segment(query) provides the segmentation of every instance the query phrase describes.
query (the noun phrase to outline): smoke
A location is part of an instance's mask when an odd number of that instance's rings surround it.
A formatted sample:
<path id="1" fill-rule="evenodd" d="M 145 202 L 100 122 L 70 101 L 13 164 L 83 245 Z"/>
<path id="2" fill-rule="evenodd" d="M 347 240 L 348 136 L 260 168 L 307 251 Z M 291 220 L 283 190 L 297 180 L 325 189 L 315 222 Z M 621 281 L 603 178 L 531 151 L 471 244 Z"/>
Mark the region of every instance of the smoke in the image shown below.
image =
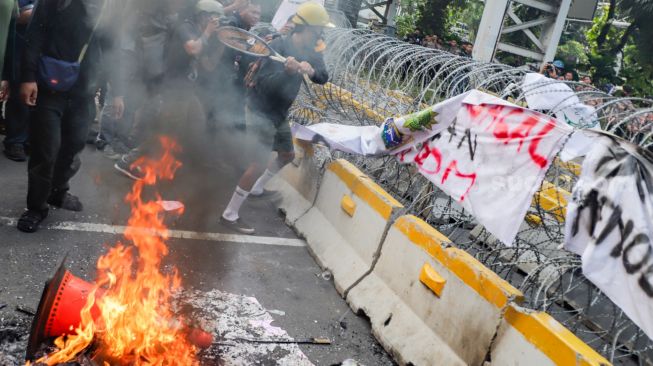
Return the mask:
<path id="1" fill-rule="evenodd" d="M 184 150 L 179 158 L 183 165 L 175 181 L 164 188 L 165 199 L 180 200 L 186 204 L 186 212 L 176 225 L 199 231 L 215 230 L 215 225 L 232 194 L 239 178 L 246 168 L 246 153 L 252 146 L 247 140 L 244 131 L 245 96 L 242 88 L 239 92 L 233 63 L 219 61 L 214 72 L 204 69 L 205 57 L 189 58 L 193 69 L 197 69 L 197 80 L 191 81 L 188 76 L 190 68 L 170 62 L 170 57 L 180 57 L 185 51 L 174 32 L 186 20 L 202 23 L 193 17 L 195 1 L 173 0 L 156 1 L 150 0 L 108 0 L 97 35 L 108 38 L 111 47 L 104 50 L 102 69 L 109 80 L 109 85 L 101 132 L 111 135 L 112 139 L 139 150 L 141 154 L 154 157 L 159 153 L 157 136 L 166 135 L 175 138 Z M 162 46 L 146 43 L 159 33 L 165 34 L 165 49 L 160 52 L 163 59 L 148 57 L 146 48 Z M 124 93 L 125 113 L 120 121 L 112 117 L 113 101 L 118 86 Z M 213 52 L 220 53 L 221 46 L 217 39 L 210 39 L 201 56 L 208 56 Z M 94 23 L 100 13 L 97 3 L 88 7 L 89 22 Z M 163 75 L 152 77 L 155 69 L 162 66 L 166 69 Z M 206 24 L 197 24 L 198 36 Z M 247 68 L 248 64 L 241 64 L 240 68 Z"/>

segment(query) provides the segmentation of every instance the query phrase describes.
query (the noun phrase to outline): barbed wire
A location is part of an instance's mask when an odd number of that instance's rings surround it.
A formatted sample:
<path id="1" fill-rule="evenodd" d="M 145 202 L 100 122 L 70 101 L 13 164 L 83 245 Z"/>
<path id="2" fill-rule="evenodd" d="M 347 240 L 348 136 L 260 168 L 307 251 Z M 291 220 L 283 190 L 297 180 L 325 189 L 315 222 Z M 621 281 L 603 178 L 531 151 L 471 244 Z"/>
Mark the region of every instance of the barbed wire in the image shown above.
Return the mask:
<path id="1" fill-rule="evenodd" d="M 604 294 L 582 274 L 582 264 L 580 258 L 562 248 L 567 199 L 578 178 L 580 160 L 569 163 L 555 162 L 548 171 L 540 191 L 535 197 L 513 247 L 506 247 L 493 237 L 464 209 L 420 174 L 414 166 L 400 164 L 392 157 L 365 157 L 336 152 L 333 157 L 344 157 L 355 164 L 385 189 L 399 199 L 412 214 L 424 219 L 450 238 L 455 246 L 464 249 L 524 293 L 526 307 L 548 312 L 580 338 L 616 365 L 653 365 L 653 342 Z M 291 111 L 291 119 L 302 124 L 325 122 L 362 126 L 380 124 L 386 117 L 406 115 L 472 89 L 478 89 L 526 107 L 526 96 L 569 91 L 560 89 L 560 81 L 542 82 L 524 87 L 522 82 L 530 70 L 498 64 L 482 63 L 443 51 L 412 45 L 371 31 L 337 28 L 326 33 L 328 51 L 325 57 L 332 81 L 324 87 L 312 86 L 305 88 Z M 611 96 L 590 85 L 574 82 L 565 82 L 575 92 L 554 107 L 542 112 L 552 115 L 575 104 L 593 107 L 595 111 L 589 119 L 579 121 L 578 128 L 597 126 L 644 147 L 653 147 L 653 140 L 650 119 L 653 115 L 653 100 Z"/>

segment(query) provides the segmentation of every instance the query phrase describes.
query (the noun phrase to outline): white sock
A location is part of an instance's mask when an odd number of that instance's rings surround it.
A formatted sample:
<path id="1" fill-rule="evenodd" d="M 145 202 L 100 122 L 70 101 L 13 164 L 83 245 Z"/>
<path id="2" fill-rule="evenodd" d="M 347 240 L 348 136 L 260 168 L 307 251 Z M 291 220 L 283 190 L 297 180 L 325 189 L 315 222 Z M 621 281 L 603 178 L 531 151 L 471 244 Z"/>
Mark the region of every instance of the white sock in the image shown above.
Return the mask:
<path id="1" fill-rule="evenodd" d="M 236 221 L 239 217 L 239 211 L 241 206 L 250 193 L 246 191 L 237 186 L 235 191 L 229 203 L 222 216 L 225 219 L 229 221 Z"/>
<path id="2" fill-rule="evenodd" d="M 272 172 L 268 169 L 266 169 L 262 176 L 258 179 L 252 188 L 250 192 L 251 194 L 255 195 L 259 195 L 263 193 L 265 185 L 274 177 L 275 173 Z"/>

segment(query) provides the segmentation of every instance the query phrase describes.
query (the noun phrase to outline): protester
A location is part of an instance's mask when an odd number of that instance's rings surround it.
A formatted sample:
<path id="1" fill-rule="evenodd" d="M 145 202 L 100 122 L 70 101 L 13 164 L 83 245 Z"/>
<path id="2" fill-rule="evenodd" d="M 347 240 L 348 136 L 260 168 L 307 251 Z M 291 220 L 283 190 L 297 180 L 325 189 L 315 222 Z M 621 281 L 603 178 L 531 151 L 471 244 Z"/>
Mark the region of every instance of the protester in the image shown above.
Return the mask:
<path id="1" fill-rule="evenodd" d="M 7 42 L 9 37 L 10 23 L 11 17 L 15 10 L 16 5 L 14 0 L 0 0 L 0 72 L 4 69 L 5 54 L 7 47 Z"/>
<path id="2" fill-rule="evenodd" d="M 564 80 L 564 68 L 565 66 L 563 62 L 557 59 L 555 62 L 543 64 L 542 67 L 541 73 L 550 78 L 556 80 Z"/>
<path id="3" fill-rule="evenodd" d="M 30 140 L 31 152 L 28 165 L 28 181 L 27 210 L 18 221 L 18 229 L 25 232 L 36 232 L 41 222 L 48 216 L 48 205 L 72 211 L 81 211 L 83 206 L 79 198 L 69 193 L 69 181 L 79 170 L 81 163 L 79 155 L 83 148 L 88 131 L 89 111 L 93 101 L 94 92 L 97 88 L 95 77 L 102 62 L 110 62 L 106 59 L 111 52 L 112 34 L 107 26 L 114 19 L 115 3 L 109 0 L 70 0 L 60 4 L 56 1 L 42 1 L 36 6 L 26 37 L 26 46 L 22 62 L 20 96 L 24 103 L 33 108 L 30 118 Z M 38 68 L 39 63 L 72 63 L 80 60 L 79 73 L 48 72 L 46 68 Z M 121 110 L 121 93 L 116 91 L 114 105 Z"/>
<path id="4" fill-rule="evenodd" d="M 471 42 L 467 41 L 463 41 L 461 44 L 461 52 L 460 54 L 461 56 L 471 58 L 472 56 L 473 49 L 473 45 Z"/>
<path id="5" fill-rule="evenodd" d="M 423 41 L 423 38 L 421 30 L 417 29 L 412 33 L 408 34 L 404 39 L 404 41 L 413 44 L 418 45 L 422 45 Z"/>
<path id="6" fill-rule="evenodd" d="M 21 162 L 27 160 L 26 151 L 28 136 L 28 125 L 29 109 L 20 99 L 20 56 L 24 50 L 26 30 L 34 7 L 34 0 L 18 0 L 19 14 L 15 21 L 15 30 L 12 50 L 7 54 L 5 67 L 11 70 L 7 76 L 10 85 L 9 92 L 10 95 L 6 105 L 6 126 L 7 132 L 4 141 L 4 153 L 7 158 L 14 161 Z"/>
<path id="7" fill-rule="evenodd" d="M 448 42 L 448 52 L 457 55 L 460 53 L 460 49 L 458 48 L 458 44 L 456 40 L 454 39 L 453 39 Z"/>
<path id="8" fill-rule="evenodd" d="M 215 111 L 217 121 L 221 127 L 230 128 L 234 127 L 241 130 L 245 130 L 245 117 L 244 119 L 246 93 L 244 79 L 249 66 L 255 59 L 240 52 L 228 48 L 223 51 L 221 60 L 213 73 L 204 78 L 203 83 L 209 100 L 205 104 L 205 108 L 209 108 L 208 113 L 212 115 L 211 110 Z M 250 1 L 247 6 L 243 7 L 232 16 L 222 20 L 221 25 L 236 27 L 248 31 L 260 21 L 262 6 L 260 0 Z"/>
<path id="9" fill-rule="evenodd" d="M 264 187 L 274 174 L 293 159 L 294 152 L 289 124 L 287 120 L 289 108 L 297 96 L 305 76 L 317 84 L 325 84 L 328 80 L 328 75 L 322 54 L 315 51 L 318 42 L 322 40 L 324 28 L 333 26 L 329 20 L 329 16 L 324 7 L 316 3 L 308 2 L 299 6 L 293 20 L 295 27 L 290 35 L 275 40 L 269 45 L 288 60 L 283 64 L 267 59 L 262 61 L 255 72 L 251 72 L 248 83 L 251 87 L 248 94 L 246 114 L 247 134 L 249 139 L 248 154 L 249 166 L 240 179 L 232 197 L 220 220 L 222 225 L 235 231 L 247 234 L 253 234 L 255 229 L 243 221 L 239 215 L 240 208 L 249 195 L 264 195 Z M 272 151 L 277 151 L 277 159 L 269 159 Z"/>
<path id="10" fill-rule="evenodd" d="M 161 66 L 163 80 L 158 81 L 149 88 L 159 89 L 160 106 L 154 110 L 142 111 L 143 116 L 139 116 L 138 128 L 148 130 L 152 129 L 157 120 L 162 108 L 171 105 L 183 104 L 191 99 L 196 99 L 195 91 L 196 87 L 195 83 L 199 75 L 198 66 L 198 61 L 209 47 L 210 43 L 215 42 L 215 33 L 219 25 L 219 18 L 224 15 L 223 8 L 221 4 L 214 0 L 200 0 L 193 8 L 192 13 L 175 28 L 169 40 L 165 45 L 165 64 Z M 148 153 L 148 148 L 152 143 L 153 139 L 143 139 L 139 147 L 123 157 L 115 163 L 114 167 L 128 177 L 137 180 L 143 178 L 143 173 L 138 166 L 134 166 L 133 162 L 143 155 Z"/>
<path id="11" fill-rule="evenodd" d="M 224 13 L 228 16 L 232 15 L 237 12 L 238 12 L 248 5 L 250 0 L 221 0 L 220 2 L 224 9 Z"/>

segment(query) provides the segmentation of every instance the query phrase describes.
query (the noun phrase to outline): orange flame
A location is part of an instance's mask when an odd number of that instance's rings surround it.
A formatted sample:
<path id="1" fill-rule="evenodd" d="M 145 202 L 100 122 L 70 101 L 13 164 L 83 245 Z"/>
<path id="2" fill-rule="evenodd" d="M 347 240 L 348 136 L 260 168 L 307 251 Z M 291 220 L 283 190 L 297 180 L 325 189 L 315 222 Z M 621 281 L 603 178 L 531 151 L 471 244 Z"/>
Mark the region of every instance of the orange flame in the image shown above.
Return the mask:
<path id="1" fill-rule="evenodd" d="M 144 179 L 135 182 L 125 199 L 131 205 L 131 215 L 124 236 L 129 245 L 118 243 L 103 256 L 98 259 L 97 266 L 98 273 L 95 288 L 81 314 L 82 322 L 73 335 L 59 337 L 55 342 L 58 351 L 36 361 L 50 366 L 70 361 L 92 344 L 96 344 L 94 357 L 105 364 L 116 363 L 130 365 L 199 365 L 195 357 L 197 350 L 187 339 L 182 319 L 175 315 L 171 305 L 173 294 L 180 289 L 180 279 L 174 267 L 168 275 L 161 271 L 162 259 L 170 253 L 165 242 L 169 236 L 163 218 L 163 209 L 159 203 L 160 197 L 150 201 L 143 200 L 144 188 L 155 185 L 159 179 L 172 180 L 181 163 L 174 158 L 173 153 L 181 150 L 175 141 L 161 136 L 160 141 L 164 151 L 163 155 L 158 161 L 143 157 L 134 163 L 144 172 Z M 94 320 L 90 312 L 95 303 L 100 310 L 101 316 Z M 103 294 L 95 298 L 97 289 L 105 290 Z"/>

